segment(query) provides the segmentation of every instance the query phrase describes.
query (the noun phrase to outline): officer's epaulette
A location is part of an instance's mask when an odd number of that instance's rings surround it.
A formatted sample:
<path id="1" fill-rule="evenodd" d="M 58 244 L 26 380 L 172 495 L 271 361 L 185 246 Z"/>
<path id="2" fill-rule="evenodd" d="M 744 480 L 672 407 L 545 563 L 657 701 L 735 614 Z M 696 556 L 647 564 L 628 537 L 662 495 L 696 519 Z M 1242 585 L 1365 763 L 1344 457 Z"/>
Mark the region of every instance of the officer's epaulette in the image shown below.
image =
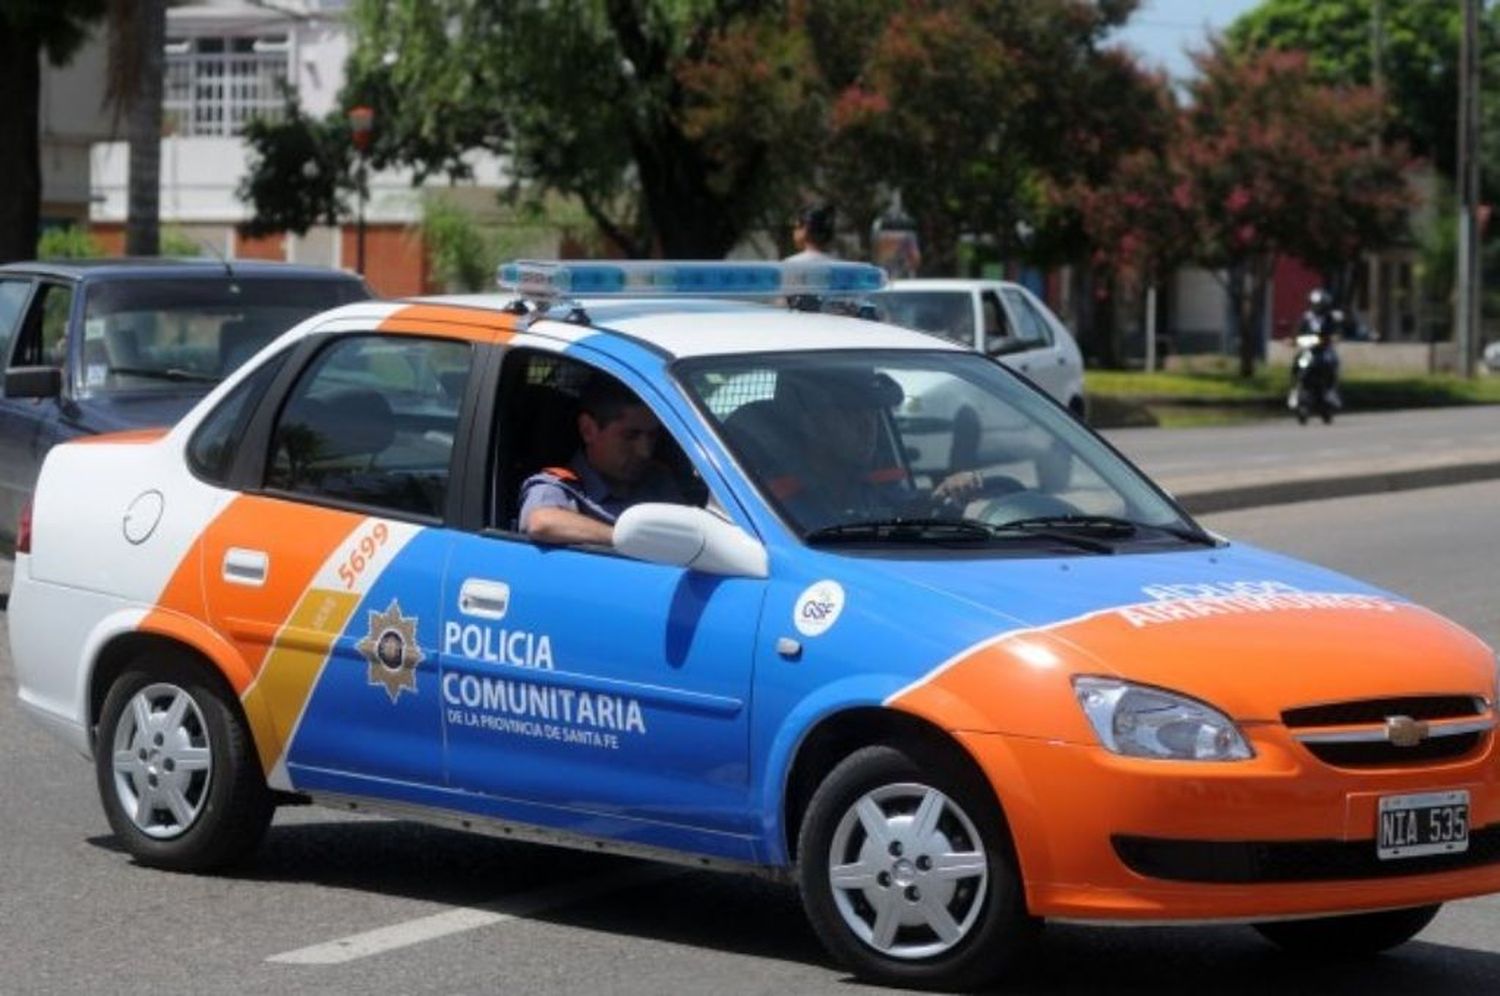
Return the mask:
<path id="1" fill-rule="evenodd" d="M 553 476 L 566 483 L 575 484 L 580 482 L 580 477 L 570 469 L 565 467 L 546 467 L 540 472 Z"/>

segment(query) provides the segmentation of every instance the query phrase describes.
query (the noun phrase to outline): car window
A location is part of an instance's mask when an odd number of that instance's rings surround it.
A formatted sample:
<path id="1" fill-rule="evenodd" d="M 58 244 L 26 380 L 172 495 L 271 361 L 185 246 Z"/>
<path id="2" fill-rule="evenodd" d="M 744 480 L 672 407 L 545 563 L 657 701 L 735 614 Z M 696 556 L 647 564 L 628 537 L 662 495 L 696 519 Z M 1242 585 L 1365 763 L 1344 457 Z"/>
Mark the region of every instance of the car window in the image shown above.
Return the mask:
<path id="1" fill-rule="evenodd" d="M 674 364 L 673 372 L 700 404 L 753 483 L 802 535 L 873 523 L 941 518 L 1003 530 L 1013 523 L 1039 517 L 1092 515 L 1126 517 L 1143 526 L 1143 535 L 1161 537 L 1148 527 L 1184 525 L 1184 521 L 1150 484 L 1058 408 L 981 356 L 950 351 L 830 351 L 696 358 Z M 955 498 L 953 489 L 961 483 L 972 490 Z"/>
<path id="2" fill-rule="evenodd" d="M 1019 337 L 1031 346 L 1049 345 L 1052 341 L 1052 334 L 1048 324 L 1022 292 L 1006 287 L 1004 293 L 1016 316 Z"/>
<path id="3" fill-rule="evenodd" d="M 592 378 L 611 376 L 585 363 L 553 353 L 517 349 L 508 354 L 502 372 L 497 418 L 497 442 L 491 491 L 489 527 L 506 531 L 516 528 L 522 482 L 547 467 L 565 467 L 580 455 L 582 443 L 578 428 L 581 395 Z M 657 465 L 654 474 L 666 478 L 674 495 L 685 503 L 702 506 L 708 502 L 708 490 L 702 478 L 670 431 L 664 427 L 658 436 L 653 461 Z"/>
<path id="4" fill-rule="evenodd" d="M 83 362 L 80 390 L 86 395 L 162 390 L 175 391 L 181 382 L 217 383 L 283 332 L 313 314 L 366 296 L 362 285 L 352 280 L 317 278 L 198 277 L 183 279 L 124 279 L 97 282 L 89 288 L 85 304 Z"/>
<path id="5" fill-rule="evenodd" d="M 0 367 L 8 357 L 11 343 L 20 324 L 22 313 L 31 289 L 32 281 L 21 278 L 0 278 Z"/>
<path id="6" fill-rule="evenodd" d="M 882 292 L 875 296 L 875 305 L 881 320 L 904 327 L 933 334 L 972 349 L 974 344 L 974 319 L 972 297 L 968 290 L 896 290 Z"/>
<path id="7" fill-rule="evenodd" d="M 15 367 L 30 366 L 64 366 L 66 359 L 68 318 L 73 298 L 73 289 L 70 285 L 42 282 L 38 286 L 23 322 L 11 365 Z"/>
<path id="8" fill-rule="evenodd" d="M 213 483 L 223 484 L 227 479 L 246 427 L 256 405 L 280 370 L 288 354 L 284 351 L 268 360 L 237 385 L 200 424 L 188 446 L 187 455 L 190 466 L 199 476 Z"/>
<path id="9" fill-rule="evenodd" d="M 276 419 L 265 482 L 267 488 L 401 514 L 437 519 L 443 514 L 460 407 L 473 361 L 470 344 L 441 339 L 366 335 L 342 338 L 326 347 L 299 377 Z"/>
<path id="10" fill-rule="evenodd" d="M 1016 344 L 1017 338 L 998 297 L 993 291 L 984 291 L 981 295 L 981 305 L 984 323 L 984 333 L 985 353 L 992 355 L 1005 352 Z"/>

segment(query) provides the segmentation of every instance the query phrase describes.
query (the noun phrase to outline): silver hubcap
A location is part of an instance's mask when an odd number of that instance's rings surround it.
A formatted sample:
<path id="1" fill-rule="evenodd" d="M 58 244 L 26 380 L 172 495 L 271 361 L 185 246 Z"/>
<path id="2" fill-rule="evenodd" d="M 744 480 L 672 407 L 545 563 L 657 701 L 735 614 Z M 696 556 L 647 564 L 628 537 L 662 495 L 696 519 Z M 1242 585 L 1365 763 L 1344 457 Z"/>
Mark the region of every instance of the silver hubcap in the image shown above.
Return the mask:
<path id="1" fill-rule="evenodd" d="M 978 920 L 986 892 L 988 867 L 981 839 L 972 821 L 949 797 L 926 785 L 905 783 L 884 786 L 864 795 L 845 813 L 833 836 L 829 858 L 829 877 L 838 910 L 848 928 L 865 943 L 886 956 L 904 959 L 930 958 L 948 951 L 965 938 Z"/>
<path id="2" fill-rule="evenodd" d="M 181 835 L 193 825 L 206 800 L 213 768 L 205 721 L 197 705 L 182 688 L 161 682 L 143 688 L 130 700 L 116 727 L 113 746 L 114 786 L 118 803 L 139 830 L 153 838 L 168 839 Z"/>

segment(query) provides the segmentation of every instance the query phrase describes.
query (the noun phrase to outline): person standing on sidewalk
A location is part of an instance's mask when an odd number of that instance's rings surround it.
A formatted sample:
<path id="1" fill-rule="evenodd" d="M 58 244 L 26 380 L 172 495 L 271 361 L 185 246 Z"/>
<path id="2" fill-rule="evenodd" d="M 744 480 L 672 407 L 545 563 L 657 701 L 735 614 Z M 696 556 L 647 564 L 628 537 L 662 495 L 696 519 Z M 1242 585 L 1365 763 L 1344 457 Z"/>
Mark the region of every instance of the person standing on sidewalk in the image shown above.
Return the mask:
<path id="1" fill-rule="evenodd" d="M 793 243 L 798 251 L 785 258 L 784 262 L 826 262 L 836 258 L 832 251 L 836 220 L 836 208 L 832 203 L 821 202 L 805 206 L 794 219 L 793 230 Z"/>

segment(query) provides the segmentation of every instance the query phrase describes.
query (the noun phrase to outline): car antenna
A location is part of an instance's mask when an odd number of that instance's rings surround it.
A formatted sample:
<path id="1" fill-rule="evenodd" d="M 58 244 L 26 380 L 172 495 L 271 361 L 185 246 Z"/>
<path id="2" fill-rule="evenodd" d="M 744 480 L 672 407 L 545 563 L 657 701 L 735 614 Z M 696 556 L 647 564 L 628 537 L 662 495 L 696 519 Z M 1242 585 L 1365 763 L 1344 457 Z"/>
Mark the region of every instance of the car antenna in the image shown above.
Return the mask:
<path id="1" fill-rule="evenodd" d="M 227 277 L 233 279 L 235 274 L 225 254 L 205 238 L 193 236 L 193 241 L 217 260 L 224 269 Z"/>

